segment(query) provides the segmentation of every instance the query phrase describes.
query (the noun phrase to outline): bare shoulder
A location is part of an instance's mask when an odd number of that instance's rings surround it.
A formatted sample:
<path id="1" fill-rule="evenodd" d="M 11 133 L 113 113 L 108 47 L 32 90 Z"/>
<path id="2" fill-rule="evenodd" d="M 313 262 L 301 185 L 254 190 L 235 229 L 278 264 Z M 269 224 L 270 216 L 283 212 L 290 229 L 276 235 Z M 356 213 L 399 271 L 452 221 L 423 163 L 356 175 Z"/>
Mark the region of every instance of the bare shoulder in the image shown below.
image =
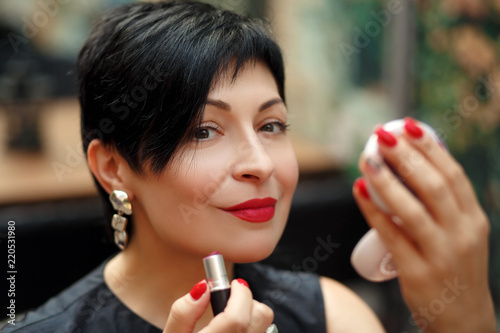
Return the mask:
<path id="1" fill-rule="evenodd" d="M 325 277 L 320 277 L 320 283 L 324 299 L 327 330 L 327 332 L 344 332 L 342 333 L 355 332 L 360 333 L 365 332 L 376 333 L 385 331 L 381 323 L 375 314 L 371 309 L 361 298 L 348 288 L 335 280 Z"/>

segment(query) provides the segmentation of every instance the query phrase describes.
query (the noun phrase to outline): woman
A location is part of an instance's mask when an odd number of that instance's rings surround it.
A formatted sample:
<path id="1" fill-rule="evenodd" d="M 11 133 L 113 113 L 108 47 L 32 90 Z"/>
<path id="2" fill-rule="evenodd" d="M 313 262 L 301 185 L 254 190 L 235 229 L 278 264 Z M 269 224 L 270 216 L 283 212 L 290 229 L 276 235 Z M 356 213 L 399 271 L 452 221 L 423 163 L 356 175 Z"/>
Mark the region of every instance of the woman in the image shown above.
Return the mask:
<path id="1" fill-rule="evenodd" d="M 280 49 L 260 23 L 207 5 L 189 2 L 132 3 L 118 8 L 98 21 L 79 56 L 80 98 L 82 110 L 82 138 L 90 169 L 109 212 L 117 245 L 123 250 L 87 276 L 6 332 L 264 332 L 274 322 L 281 332 L 383 332 L 382 326 L 370 309 L 352 292 L 333 280 L 304 273 L 289 273 L 254 263 L 270 255 L 284 230 L 298 176 L 296 160 L 286 133 L 288 124 L 284 93 L 284 72 Z M 420 157 L 421 164 L 404 178 L 422 201 L 415 199 L 380 162 L 361 158 L 360 167 L 365 177 L 355 183 L 353 193 L 368 222 L 379 231 L 399 268 L 402 293 L 418 324 L 430 332 L 496 332 L 494 312 L 487 280 L 488 223 L 461 168 L 450 156 L 423 133 L 416 122 L 408 119 L 405 133 L 398 137 L 377 129 L 382 154 L 393 166 L 409 156 Z M 231 295 L 224 312 L 214 317 L 209 306 L 209 293 L 201 259 L 216 250 L 224 254 L 228 276 L 232 277 Z M 369 179 L 401 222 L 399 226 L 373 205 L 366 190 L 365 179 Z M 440 296 L 449 301 L 438 316 L 425 310 Z M 283 296 L 280 302 L 271 297 L 277 291 Z"/>

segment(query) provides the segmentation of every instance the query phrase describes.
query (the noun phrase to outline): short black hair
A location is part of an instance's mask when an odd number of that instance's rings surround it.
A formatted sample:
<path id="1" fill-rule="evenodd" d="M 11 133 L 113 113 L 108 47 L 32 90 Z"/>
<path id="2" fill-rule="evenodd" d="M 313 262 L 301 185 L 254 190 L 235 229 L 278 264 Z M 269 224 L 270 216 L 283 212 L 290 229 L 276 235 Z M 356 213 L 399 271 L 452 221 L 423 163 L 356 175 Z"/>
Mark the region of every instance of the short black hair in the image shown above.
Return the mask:
<path id="1" fill-rule="evenodd" d="M 253 19 L 203 3 L 191 1 L 163 1 L 151 3 L 130 3 L 115 8 L 98 20 L 81 50 L 78 59 L 78 76 L 80 84 L 81 126 L 83 148 L 86 155 L 89 143 L 96 138 L 106 145 L 115 147 L 135 172 L 141 173 L 146 162 L 151 172 L 158 175 L 167 166 L 173 155 L 190 138 L 187 134 L 200 123 L 209 90 L 223 75 L 232 74 L 235 80 L 239 69 L 251 61 L 261 61 L 268 67 L 275 79 L 281 97 L 285 102 L 284 89 L 284 68 L 282 54 L 279 46 L 271 36 L 269 26 L 258 19 Z M 108 204 L 108 213 L 111 208 L 105 190 L 96 182 L 100 193 Z"/>

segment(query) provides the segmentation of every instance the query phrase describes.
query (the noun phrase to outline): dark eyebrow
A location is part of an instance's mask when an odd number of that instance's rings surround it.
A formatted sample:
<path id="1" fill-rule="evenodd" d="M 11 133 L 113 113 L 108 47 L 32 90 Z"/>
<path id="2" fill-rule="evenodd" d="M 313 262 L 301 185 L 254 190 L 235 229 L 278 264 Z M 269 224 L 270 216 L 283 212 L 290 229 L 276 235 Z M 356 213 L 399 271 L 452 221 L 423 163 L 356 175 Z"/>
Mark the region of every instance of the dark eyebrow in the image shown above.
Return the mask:
<path id="1" fill-rule="evenodd" d="M 225 111 L 231 111 L 231 109 L 230 105 L 226 103 L 221 100 L 215 100 L 207 99 L 206 105 L 207 104 L 212 105 L 216 107 Z"/>
<path id="2" fill-rule="evenodd" d="M 280 103 L 284 104 L 283 100 L 280 98 L 274 98 L 262 104 L 259 108 L 259 112 L 260 112 L 276 104 L 280 104 Z"/>
<path id="3" fill-rule="evenodd" d="M 231 110 L 231 106 L 227 103 L 221 100 L 217 100 L 207 99 L 206 105 L 212 105 L 224 111 L 226 111 L 230 112 Z M 283 100 L 280 98 L 275 98 L 263 103 L 259 108 L 258 111 L 260 112 L 276 104 L 280 104 L 280 103 L 284 104 Z"/>

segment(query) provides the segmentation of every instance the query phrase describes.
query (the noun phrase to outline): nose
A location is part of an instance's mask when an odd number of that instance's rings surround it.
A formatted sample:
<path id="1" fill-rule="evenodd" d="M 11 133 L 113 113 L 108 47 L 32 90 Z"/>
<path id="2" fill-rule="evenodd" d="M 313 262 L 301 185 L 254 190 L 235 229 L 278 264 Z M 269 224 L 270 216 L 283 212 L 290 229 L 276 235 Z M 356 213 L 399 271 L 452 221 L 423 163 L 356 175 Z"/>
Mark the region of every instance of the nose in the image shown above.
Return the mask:
<path id="1" fill-rule="evenodd" d="M 258 138 L 250 138 L 242 142 L 236 147 L 236 154 L 235 152 L 236 159 L 232 169 L 233 178 L 239 181 L 244 181 L 256 183 L 256 184 L 263 183 L 271 177 L 274 172 L 275 168 L 274 162 Z"/>

